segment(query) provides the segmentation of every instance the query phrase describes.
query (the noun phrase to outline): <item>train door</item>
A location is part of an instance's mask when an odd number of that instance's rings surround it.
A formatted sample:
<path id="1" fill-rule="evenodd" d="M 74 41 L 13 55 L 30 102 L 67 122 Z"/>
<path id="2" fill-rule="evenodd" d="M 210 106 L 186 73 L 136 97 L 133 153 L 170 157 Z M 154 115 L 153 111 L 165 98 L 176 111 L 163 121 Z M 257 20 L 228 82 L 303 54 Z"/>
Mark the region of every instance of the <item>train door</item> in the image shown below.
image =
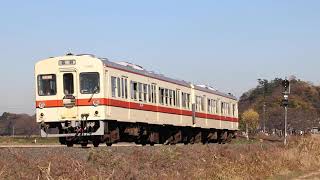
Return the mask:
<path id="1" fill-rule="evenodd" d="M 78 85 L 77 84 L 78 80 L 77 79 L 78 76 L 76 70 L 60 70 L 59 79 L 60 77 L 60 82 L 62 82 L 62 87 L 61 85 L 62 92 L 58 93 L 60 97 L 58 98 L 62 100 L 63 107 L 59 108 L 59 120 L 77 120 L 78 118 L 78 112 L 77 101 L 78 93 L 77 89 Z"/>

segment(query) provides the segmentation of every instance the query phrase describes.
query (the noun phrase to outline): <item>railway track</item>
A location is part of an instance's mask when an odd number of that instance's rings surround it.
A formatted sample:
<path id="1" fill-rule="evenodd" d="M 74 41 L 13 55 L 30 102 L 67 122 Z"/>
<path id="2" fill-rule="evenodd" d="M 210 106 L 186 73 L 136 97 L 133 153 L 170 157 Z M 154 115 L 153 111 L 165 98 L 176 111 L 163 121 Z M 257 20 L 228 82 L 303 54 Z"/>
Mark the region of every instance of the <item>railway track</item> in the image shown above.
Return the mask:
<path id="1" fill-rule="evenodd" d="M 1 146 L 0 144 L 0 148 L 53 148 L 66 147 L 65 145 L 55 144 L 2 144 Z M 134 143 L 116 143 L 118 144 L 113 144 L 112 148 L 113 147 L 120 147 L 137 146 L 141 146 Z M 81 148 L 81 145 L 75 145 L 75 148 Z M 98 147 L 106 147 L 106 145 L 105 144 L 102 144 Z M 88 145 L 87 149 L 88 148 L 93 148 L 93 145 Z"/>

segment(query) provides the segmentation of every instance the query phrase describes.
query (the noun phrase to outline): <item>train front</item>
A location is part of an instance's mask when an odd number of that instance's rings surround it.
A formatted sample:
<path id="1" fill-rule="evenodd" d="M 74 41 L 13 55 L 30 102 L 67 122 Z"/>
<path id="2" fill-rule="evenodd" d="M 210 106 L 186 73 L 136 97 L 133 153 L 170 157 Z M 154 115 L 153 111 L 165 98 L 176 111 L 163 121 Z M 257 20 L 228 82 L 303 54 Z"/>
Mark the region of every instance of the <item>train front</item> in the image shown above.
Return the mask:
<path id="1" fill-rule="evenodd" d="M 59 137 L 61 143 L 69 145 L 76 143 L 80 143 L 84 144 L 94 140 L 97 144 L 101 139 L 104 133 L 105 106 L 103 106 L 104 102 L 104 84 L 103 79 L 104 75 L 103 64 L 101 60 L 88 55 L 65 55 L 67 56 L 56 57 L 43 60 L 36 63 L 35 68 L 36 96 L 36 120 L 41 126 L 41 137 Z"/>

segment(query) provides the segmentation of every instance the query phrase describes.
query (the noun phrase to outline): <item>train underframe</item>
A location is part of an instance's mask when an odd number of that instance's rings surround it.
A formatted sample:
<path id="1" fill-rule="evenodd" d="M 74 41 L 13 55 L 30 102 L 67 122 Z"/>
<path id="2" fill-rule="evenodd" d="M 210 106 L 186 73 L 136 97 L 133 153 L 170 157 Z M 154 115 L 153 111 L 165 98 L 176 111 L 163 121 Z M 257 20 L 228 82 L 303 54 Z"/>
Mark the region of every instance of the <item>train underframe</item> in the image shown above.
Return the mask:
<path id="1" fill-rule="evenodd" d="M 231 141 L 235 136 L 236 131 L 224 129 L 207 129 L 195 127 L 187 127 L 168 125 L 158 125 L 143 123 L 134 123 L 114 121 L 110 120 L 102 121 L 69 121 L 59 122 L 41 123 L 41 137 L 59 137 L 60 143 L 71 147 L 75 144 L 81 144 L 82 147 L 86 147 L 88 144 L 92 143 L 94 147 L 98 147 L 102 143 L 106 143 L 107 147 L 119 142 L 133 142 L 137 144 L 144 145 L 148 144 L 152 146 L 155 144 L 173 145 L 179 143 L 189 144 L 200 143 L 204 144 L 211 143 L 226 143 Z M 57 130 L 52 134 L 52 129 Z"/>

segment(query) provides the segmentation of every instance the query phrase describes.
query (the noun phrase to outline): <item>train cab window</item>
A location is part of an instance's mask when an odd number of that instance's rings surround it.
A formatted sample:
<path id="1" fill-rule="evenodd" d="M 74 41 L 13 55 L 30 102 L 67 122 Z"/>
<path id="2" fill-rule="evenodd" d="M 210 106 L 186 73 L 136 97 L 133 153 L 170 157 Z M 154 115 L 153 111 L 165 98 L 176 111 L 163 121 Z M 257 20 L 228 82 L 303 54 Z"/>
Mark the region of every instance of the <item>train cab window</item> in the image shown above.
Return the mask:
<path id="1" fill-rule="evenodd" d="M 74 94 L 74 78 L 72 73 L 65 73 L 63 76 L 63 80 L 64 94 L 66 95 L 70 95 Z"/>
<path id="2" fill-rule="evenodd" d="M 47 74 L 49 75 L 39 75 L 38 78 L 38 92 L 39 96 L 51 96 L 56 95 L 57 91 L 56 82 L 56 75 L 52 74 Z"/>
<path id="3" fill-rule="evenodd" d="M 96 94 L 100 92 L 100 82 L 99 73 L 93 72 L 89 72 L 87 73 L 80 73 L 80 92 L 83 94 Z"/>

